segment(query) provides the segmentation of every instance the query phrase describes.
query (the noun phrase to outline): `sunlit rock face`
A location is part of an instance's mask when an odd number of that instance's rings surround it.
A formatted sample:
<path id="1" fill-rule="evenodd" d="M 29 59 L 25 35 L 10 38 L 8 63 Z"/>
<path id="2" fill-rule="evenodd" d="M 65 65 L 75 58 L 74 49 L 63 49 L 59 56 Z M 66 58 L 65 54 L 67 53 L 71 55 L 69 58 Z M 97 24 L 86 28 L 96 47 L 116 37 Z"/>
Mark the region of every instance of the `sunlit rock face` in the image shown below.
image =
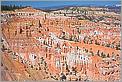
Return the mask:
<path id="1" fill-rule="evenodd" d="M 8 11 L 2 12 L 2 21 L 1 25 L 2 31 L 2 37 L 1 41 L 2 45 L 2 60 L 3 70 L 2 68 L 3 79 L 23 81 L 24 80 L 47 80 L 76 81 L 111 81 L 120 79 L 120 49 L 121 51 L 120 42 L 120 15 L 115 12 L 109 12 L 109 8 L 76 7 L 70 7 L 62 9 L 51 11 L 46 11 L 35 9 L 31 7 L 25 7 L 27 8 L 17 9 L 14 11 Z"/>

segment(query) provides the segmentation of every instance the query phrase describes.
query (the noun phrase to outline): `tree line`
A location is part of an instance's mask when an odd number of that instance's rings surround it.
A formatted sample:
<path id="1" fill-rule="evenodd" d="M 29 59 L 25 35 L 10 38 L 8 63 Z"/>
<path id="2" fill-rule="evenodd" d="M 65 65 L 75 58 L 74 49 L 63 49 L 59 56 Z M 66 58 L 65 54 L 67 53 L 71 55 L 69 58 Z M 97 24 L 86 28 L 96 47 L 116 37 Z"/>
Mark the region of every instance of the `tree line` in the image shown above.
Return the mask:
<path id="1" fill-rule="evenodd" d="M 23 6 L 19 5 L 21 6 L 11 5 L 1 5 L 1 11 L 14 11 L 15 9 L 19 9 L 27 7 L 28 6 Z"/>

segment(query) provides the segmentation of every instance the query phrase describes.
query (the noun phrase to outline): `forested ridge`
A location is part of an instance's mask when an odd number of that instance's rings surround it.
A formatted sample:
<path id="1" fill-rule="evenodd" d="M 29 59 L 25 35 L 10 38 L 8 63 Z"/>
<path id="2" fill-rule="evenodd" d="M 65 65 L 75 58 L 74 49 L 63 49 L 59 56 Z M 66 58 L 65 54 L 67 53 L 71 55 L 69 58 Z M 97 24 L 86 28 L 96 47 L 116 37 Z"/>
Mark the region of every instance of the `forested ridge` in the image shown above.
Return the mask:
<path id="1" fill-rule="evenodd" d="M 21 6 L 11 5 L 1 5 L 1 11 L 14 11 L 15 9 L 19 9 L 27 7 L 28 6 L 23 6 L 19 5 Z"/>

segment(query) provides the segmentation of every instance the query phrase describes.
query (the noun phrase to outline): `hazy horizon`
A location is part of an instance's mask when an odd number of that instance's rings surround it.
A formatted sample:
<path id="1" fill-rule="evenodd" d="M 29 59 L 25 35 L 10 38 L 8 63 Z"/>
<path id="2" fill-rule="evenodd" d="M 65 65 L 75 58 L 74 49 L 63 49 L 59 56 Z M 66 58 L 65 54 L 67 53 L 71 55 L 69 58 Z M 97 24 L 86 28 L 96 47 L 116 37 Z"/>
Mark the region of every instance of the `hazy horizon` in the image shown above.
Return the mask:
<path id="1" fill-rule="evenodd" d="M 100 6 L 109 5 L 107 6 L 120 5 L 121 3 L 121 1 L 1 1 L 1 5 L 12 5 L 21 6 L 19 5 L 24 6 L 32 6 L 34 8 L 47 8 L 51 7 L 66 6 L 90 6 L 88 5 L 93 6 Z"/>

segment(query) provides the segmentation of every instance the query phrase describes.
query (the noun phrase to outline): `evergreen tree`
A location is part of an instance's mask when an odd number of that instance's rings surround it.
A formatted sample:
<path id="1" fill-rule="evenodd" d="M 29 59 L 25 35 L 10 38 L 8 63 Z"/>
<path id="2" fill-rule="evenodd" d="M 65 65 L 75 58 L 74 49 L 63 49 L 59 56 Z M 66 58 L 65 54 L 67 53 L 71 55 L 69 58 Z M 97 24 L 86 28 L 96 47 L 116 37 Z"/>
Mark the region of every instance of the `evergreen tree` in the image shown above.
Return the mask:
<path id="1" fill-rule="evenodd" d="M 21 6 L 12 5 L 1 5 L 1 11 L 12 11 L 16 9 L 18 9 L 25 8 L 23 7 L 20 5 Z"/>

